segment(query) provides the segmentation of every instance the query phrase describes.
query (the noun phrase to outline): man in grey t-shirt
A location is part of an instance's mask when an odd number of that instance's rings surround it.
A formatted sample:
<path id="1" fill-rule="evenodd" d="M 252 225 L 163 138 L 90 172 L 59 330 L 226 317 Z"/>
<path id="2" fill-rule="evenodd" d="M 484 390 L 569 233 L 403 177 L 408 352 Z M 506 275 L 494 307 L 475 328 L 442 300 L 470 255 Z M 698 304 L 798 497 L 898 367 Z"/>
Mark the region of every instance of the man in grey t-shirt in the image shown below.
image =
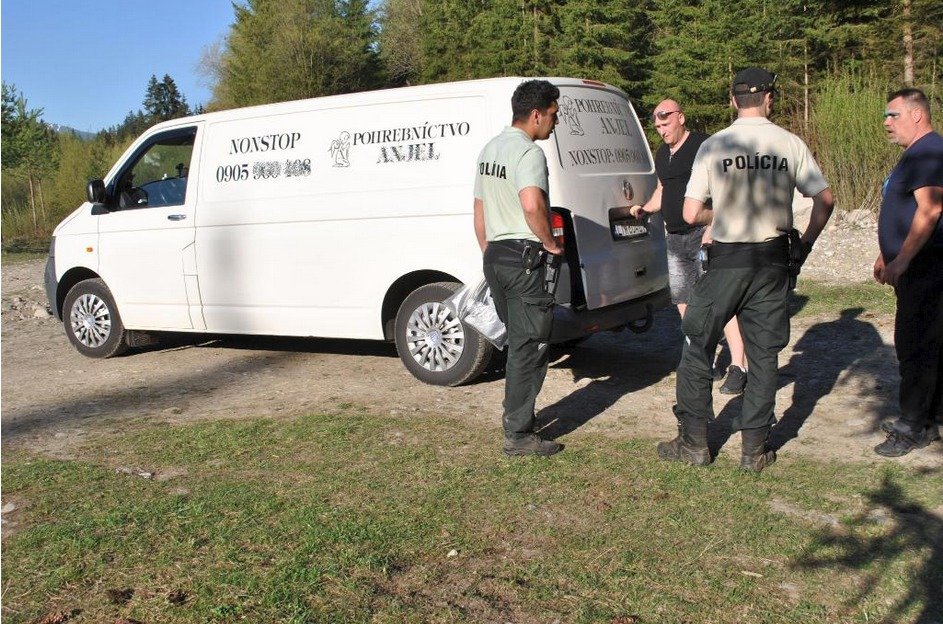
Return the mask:
<path id="1" fill-rule="evenodd" d="M 713 225 L 713 242 L 708 251 L 708 271 L 696 284 L 681 326 L 686 338 L 677 375 L 675 414 L 679 424 L 679 436 L 657 446 L 660 458 L 700 465 L 712 462 L 707 443 L 708 422 L 713 419 L 711 363 L 723 327 L 735 314 L 739 319 L 749 365 L 741 413 L 732 419 L 731 428 L 742 432 L 741 469 L 758 472 L 776 459 L 767 442 L 775 418 L 773 412 L 778 381 L 778 354 L 789 341 L 788 295 L 790 263 L 789 231 L 793 228 L 792 201 L 794 190 L 814 199 L 811 219 L 794 256 L 800 264 L 831 216 L 834 201 L 830 190 L 807 146 L 801 139 L 768 120 L 773 103 L 775 75 L 754 66 L 736 73 L 731 90 L 731 103 L 739 115 L 732 125 L 708 138 L 698 150 L 685 195 L 682 215 L 689 224 Z"/>
<path id="2" fill-rule="evenodd" d="M 477 238 L 484 255 L 483 268 L 499 317 L 507 325 L 508 339 L 503 424 L 505 433 L 504 452 L 508 455 L 553 455 L 564 447 L 555 441 L 542 439 L 534 431 L 536 398 L 546 374 L 548 362 L 548 344 L 553 316 L 553 297 L 544 289 L 545 267 L 542 262 L 530 268 L 524 266 L 524 257 L 536 258 L 539 251 L 561 256 L 564 250 L 553 238 L 549 220 L 548 197 L 549 190 L 546 157 L 534 141 L 548 139 L 557 122 L 559 89 L 545 80 L 528 80 L 518 86 L 512 97 L 513 123 L 486 145 L 478 158 L 475 183 L 474 225 Z"/>

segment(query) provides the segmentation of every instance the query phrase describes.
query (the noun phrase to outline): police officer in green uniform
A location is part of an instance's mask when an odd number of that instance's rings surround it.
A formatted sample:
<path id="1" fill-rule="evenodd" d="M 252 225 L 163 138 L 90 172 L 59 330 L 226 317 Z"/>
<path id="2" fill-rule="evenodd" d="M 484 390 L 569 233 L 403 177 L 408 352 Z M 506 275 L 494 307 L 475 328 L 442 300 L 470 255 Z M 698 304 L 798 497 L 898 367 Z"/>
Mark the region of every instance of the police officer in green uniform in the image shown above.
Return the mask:
<path id="1" fill-rule="evenodd" d="M 559 89 L 545 80 L 528 80 L 519 85 L 511 97 L 512 123 L 486 145 L 478 158 L 474 194 L 474 227 L 483 255 L 483 270 L 499 316 L 507 327 L 508 339 L 503 423 L 505 435 L 504 452 L 508 455 L 553 455 L 564 447 L 555 441 L 542 439 L 534 431 L 536 398 L 545 378 L 548 362 L 548 344 L 553 316 L 553 298 L 545 289 L 545 259 L 548 254 L 561 255 L 563 250 L 553 237 L 549 220 L 548 197 L 549 192 L 547 162 L 544 153 L 533 141 L 548 139 L 557 122 Z"/>
<path id="2" fill-rule="evenodd" d="M 681 326 L 686 338 L 677 377 L 675 413 L 680 431 L 676 439 L 658 444 L 658 453 L 661 458 L 704 466 L 712 461 L 707 442 L 707 428 L 714 415 L 711 390 L 713 354 L 726 322 L 737 315 L 750 365 L 741 413 L 732 420 L 732 429 L 742 431 L 741 469 L 758 472 L 777 458 L 767 444 L 774 417 L 775 394 L 778 386 L 778 354 L 789 341 L 789 314 L 787 302 L 791 268 L 797 271 L 830 217 L 834 202 L 830 189 L 806 144 L 799 138 L 768 120 L 775 96 L 775 75 L 754 66 L 736 73 L 731 88 L 731 103 L 739 115 L 732 125 L 704 141 L 696 156 L 682 209 L 687 223 L 713 226 L 713 244 L 709 247 L 707 272 L 696 284 Z M 792 204 L 794 189 L 814 200 L 808 229 L 790 245 L 789 233 L 793 228 Z"/>

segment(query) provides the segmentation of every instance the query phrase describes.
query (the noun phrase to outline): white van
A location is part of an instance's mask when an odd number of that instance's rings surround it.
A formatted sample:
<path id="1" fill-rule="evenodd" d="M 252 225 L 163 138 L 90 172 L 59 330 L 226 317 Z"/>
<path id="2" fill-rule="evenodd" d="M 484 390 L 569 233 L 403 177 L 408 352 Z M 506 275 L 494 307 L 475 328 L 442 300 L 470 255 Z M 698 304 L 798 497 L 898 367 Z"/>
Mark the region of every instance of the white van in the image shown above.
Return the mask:
<path id="1" fill-rule="evenodd" d="M 493 347 L 440 303 L 461 286 L 481 280 L 481 258 L 472 223 L 474 168 L 481 147 L 511 121 L 510 96 L 523 78 L 498 78 L 367 92 L 252 107 L 177 119 L 154 126 L 133 144 L 103 179 L 88 183 L 89 200 L 56 227 L 46 268 L 47 297 L 73 345 L 87 357 L 114 356 L 162 331 L 394 340 L 403 362 L 417 378 L 432 384 L 457 385 L 478 376 L 487 364 Z M 654 310 L 668 304 L 665 244 L 660 216 L 641 223 L 627 214 L 628 205 L 644 202 L 656 188 L 652 156 L 634 110 L 623 91 L 601 82 L 549 77 L 560 89 L 560 122 L 550 140 L 537 143 L 547 152 L 555 228 L 565 236 L 566 263 L 559 276 L 554 341 L 574 340 L 597 331 L 624 327 L 647 328 Z"/>

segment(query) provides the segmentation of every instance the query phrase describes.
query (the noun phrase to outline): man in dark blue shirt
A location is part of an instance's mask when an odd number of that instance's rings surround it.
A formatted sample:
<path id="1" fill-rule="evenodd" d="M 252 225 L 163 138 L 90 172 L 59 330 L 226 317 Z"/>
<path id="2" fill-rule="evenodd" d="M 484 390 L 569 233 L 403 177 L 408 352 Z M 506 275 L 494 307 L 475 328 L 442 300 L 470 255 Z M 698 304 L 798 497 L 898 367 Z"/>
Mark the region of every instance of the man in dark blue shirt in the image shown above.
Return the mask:
<path id="1" fill-rule="evenodd" d="M 909 88 L 890 94 L 884 117 L 884 126 L 890 141 L 904 148 L 902 156 L 884 183 L 883 198 L 878 227 L 880 253 L 874 265 L 874 277 L 879 283 L 894 286 L 897 299 L 897 312 L 895 320 L 895 342 L 901 379 L 899 397 L 901 415 L 897 421 L 885 427 L 888 439 L 874 448 L 882 456 L 899 457 L 941 438 L 937 422 L 943 418 L 943 220 L 943 137 L 932 130 L 928 100 L 921 90 Z"/>

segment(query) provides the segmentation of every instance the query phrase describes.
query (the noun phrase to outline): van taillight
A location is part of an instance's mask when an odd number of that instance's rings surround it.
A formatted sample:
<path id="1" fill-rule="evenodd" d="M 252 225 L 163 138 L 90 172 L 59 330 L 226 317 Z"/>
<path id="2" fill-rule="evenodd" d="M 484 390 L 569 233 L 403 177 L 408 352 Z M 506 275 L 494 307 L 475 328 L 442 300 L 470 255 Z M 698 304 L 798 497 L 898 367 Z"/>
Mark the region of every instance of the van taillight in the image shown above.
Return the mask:
<path id="1" fill-rule="evenodd" d="M 559 245 L 563 246 L 565 241 L 564 234 L 564 223 L 563 216 L 559 213 L 552 211 L 550 213 L 550 220 L 553 236 Z"/>

